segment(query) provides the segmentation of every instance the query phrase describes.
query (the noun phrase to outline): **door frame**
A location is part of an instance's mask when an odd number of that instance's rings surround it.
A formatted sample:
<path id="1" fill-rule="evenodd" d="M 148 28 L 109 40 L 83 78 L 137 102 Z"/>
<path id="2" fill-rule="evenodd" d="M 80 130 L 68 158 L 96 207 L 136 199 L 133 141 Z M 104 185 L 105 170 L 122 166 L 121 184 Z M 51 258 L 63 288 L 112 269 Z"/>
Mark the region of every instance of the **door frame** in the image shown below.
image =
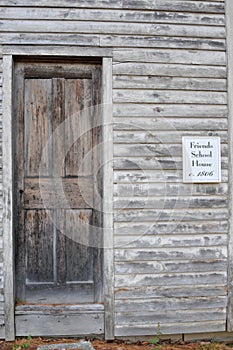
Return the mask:
<path id="1" fill-rule="evenodd" d="M 5 340 L 14 340 L 16 335 L 15 324 L 15 293 L 14 268 L 15 264 L 14 257 L 14 239 L 13 235 L 14 225 L 13 220 L 14 216 L 13 207 L 14 200 L 13 185 L 13 128 L 13 98 L 14 58 L 19 56 L 27 58 L 36 59 L 45 57 L 51 61 L 55 58 L 62 58 L 64 59 L 85 57 L 85 59 L 97 57 L 102 59 L 102 121 L 103 125 L 102 129 L 103 155 L 103 226 L 104 262 L 103 266 L 104 270 L 104 308 L 105 330 L 105 339 L 114 339 L 114 279 L 113 256 L 113 138 L 112 115 L 112 50 L 99 48 L 63 47 L 49 47 L 49 48 L 33 46 L 34 47 L 10 46 L 7 45 L 3 47 L 3 121 L 2 125 L 3 131 L 3 236 L 4 280 Z"/>

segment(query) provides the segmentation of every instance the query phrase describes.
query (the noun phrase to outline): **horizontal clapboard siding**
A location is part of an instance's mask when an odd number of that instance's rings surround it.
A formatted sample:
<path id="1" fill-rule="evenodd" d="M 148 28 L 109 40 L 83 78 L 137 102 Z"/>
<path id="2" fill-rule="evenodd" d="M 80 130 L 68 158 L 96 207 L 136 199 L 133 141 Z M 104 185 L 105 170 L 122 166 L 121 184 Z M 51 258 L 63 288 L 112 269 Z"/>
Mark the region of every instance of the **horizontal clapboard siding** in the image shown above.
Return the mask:
<path id="1" fill-rule="evenodd" d="M 150 286 L 130 287 L 118 288 L 115 293 L 116 303 L 120 300 L 122 302 L 129 299 L 129 297 L 132 302 L 137 300 L 144 299 L 148 300 L 148 303 L 151 299 L 158 298 L 165 298 L 163 297 L 171 298 L 175 298 L 179 301 L 179 298 L 196 298 L 211 297 L 209 298 L 218 297 L 224 297 L 226 293 L 226 289 L 216 283 L 215 285 L 198 285 L 194 289 L 192 285 L 172 286 Z M 194 310 L 190 310 L 191 313 Z"/>
<path id="2" fill-rule="evenodd" d="M 160 323 L 162 332 L 167 333 L 192 332 L 202 332 L 210 329 L 216 331 L 225 329 L 226 312 L 228 205 L 227 199 L 228 187 L 228 153 L 226 75 L 225 41 L 223 37 L 212 37 L 204 36 L 194 40 L 194 31 L 192 35 L 177 37 L 178 32 L 173 32 L 171 36 L 167 33 L 162 37 L 139 36 L 111 35 L 100 39 L 102 45 L 113 47 L 114 60 L 113 69 L 114 159 L 114 210 L 115 247 L 116 335 L 152 335 L 156 330 L 156 324 Z M 222 183 L 218 185 L 214 184 L 188 185 L 182 183 L 182 160 L 181 136 L 221 136 Z M 185 5 L 194 11 L 195 4 L 187 1 Z M 174 14 L 179 15 L 179 7 L 176 7 Z M 149 7 L 149 2 L 145 0 L 144 5 Z M 196 27 L 197 22 L 192 22 L 192 26 Z M 215 6 L 217 2 L 212 2 L 210 6 Z M 218 292 L 213 291 L 216 286 Z"/>
<path id="3" fill-rule="evenodd" d="M 177 130 L 176 132 L 170 131 L 164 131 L 148 130 L 130 130 L 114 131 L 114 144 L 130 143 L 141 144 L 141 143 L 158 144 L 179 144 L 180 146 L 182 140 L 182 136 L 191 136 L 195 137 L 202 136 L 220 136 L 222 144 L 226 144 L 228 139 L 228 135 L 227 131 L 223 131 L 207 132 L 202 130 L 200 131 L 187 131 L 183 132 Z"/>
<path id="4" fill-rule="evenodd" d="M 212 50 L 220 50 L 224 51 L 226 43 L 224 39 L 214 39 L 204 38 L 200 39 L 195 38 L 175 37 L 166 36 L 162 37 L 138 36 L 134 35 L 130 36 L 120 35 L 110 35 L 106 36 L 100 36 L 100 45 L 106 47 L 142 47 L 149 48 L 147 47 L 160 48 L 174 48 L 189 49 Z M 3 41 L 8 39 L 6 38 L 10 38 L 10 35 L 6 35 L 4 40 L 4 36 L 2 36 Z"/>
<path id="5" fill-rule="evenodd" d="M 167 209 L 173 208 L 178 209 L 187 208 L 195 208 L 199 207 L 210 208 L 227 208 L 227 204 L 228 205 L 226 196 L 222 197 L 217 197 L 213 196 L 203 197 L 185 198 L 187 197 L 176 198 L 168 197 L 167 195 L 163 197 L 143 197 L 139 198 L 129 197 L 122 197 L 116 200 L 114 204 L 114 208 L 121 208 L 128 209 L 126 208 L 147 209 L 151 208 L 156 209 L 160 209 L 162 208 Z"/>
<path id="6" fill-rule="evenodd" d="M 145 170 L 141 169 L 137 171 L 133 170 L 129 171 L 115 171 L 114 176 L 114 182 L 119 183 L 130 183 L 134 182 L 139 183 L 149 183 L 153 182 L 168 183 L 174 183 L 172 182 L 180 183 L 182 180 L 182 171 L 178 170 L 162 170 L 164 171 L 158 170 Z M 222 170 L 222 180 L 223 182 L 227 182 L 228 178 L 228 174 L 227 170 Z"/>
<path id="7" fill-rule="evenodd" d="M 126 48 L 127 49 L 114 49 L 114 56 L 116 61 L 125 63 L 129 61 L 134 62 L 161 63 L 165 63 L 169 62 L 169 64 L 176 63 L 188 64 L 197 65 L 209 65 L 218 66 L 225 65 L 226 61 L 226 53 L 221 51 L 212 51 L 210 56 L 210 51 L 198 50 L 188 51 L 176 49 L 156 49 L 158 50 L 134 48 L 130 50 Z"/>
<path id="8" fill-rule="evenodd" d="M 228 230 L 228 222 L 226 218 L 226 220 L 222 219 L 222 220 L 211 221 L 205 220 L 204 222 L 198 221 L 167 222 L 166 221 L 154 223 L 148 222 L 115 222 L 115 235 L 129 235 L 141 237 L 143 235 L 160 235 L 175 234 L 173 235 L 189 234 L 193 235 L 200 234 L 204 235 L 210 232 L 214 234 L 219 234 L 217 233 L 225 234 Z"/>
<path id="9" fill-rule="evenodd" d="M 31 45 L 35 44 L 40 45 L 52 44 L 59 45 L 71 45 L 103 47 L 139 47 L 170 48 L 214 50 L 225 50 L 225 39 L 209 39 L 193 38 L 173 37 L 166 36 L 166 37 L 145 36 L 113 35 L 87 34 L 60 34 L 40 33 L 35 34 L 33 33 L 6 33 L 0 33 L 0 39 L 2 44 L 19 44 Z"/>
<path id="10" fill-rule="evenodd" d="M 188 209 L 188 204 L 182 208 L 166 209 L 162 208 L 158 209 L 132 209 L 126 208 L 128 209 L 123 209 L 115 210 L 114 217 L 116 221 L 123 221 L 128 222 L 133 221 L 137 222 L 146 221 L 150 222 L 165 221 L 179 221 L 216 220 L 228 220 L 228 209 L 220 208 L 221 209 L 211 208 L 205 208 L 201 209 L 197 208 L 192 209 Z M 181 209 L 183 209 L 181 213 Z"/>
<path id="11" fill-rule="evenodd" d="M 155 335 L 158 322 L 163 334 L 225 331 L 226 320 L 227 292 L 228 224 L 228 125 L 225 14 L 224 0 L 211 0 L 207 1 L 193 0 L 38 0 L 34 2 L 30 0 L 2 0 L 0 8 L 0 40 L 2 45 L 20 45 L 27 55 L 28 46 L 38 47 L 38 53 L 42 53 L 44 48 L 51 47 L 53 55 L 65 46 L 72 56 L 75 47 L 112 49 L 113 55 L 114 176 L 113 180 L 114 192 L 115 315 L 115 336 Z M 221 137 L 222 184 L 183 184 L 182 179 L 182 136 L 208 136 Z M 26 330 L 19 328 L 20 336 Z"/>
<path id="12" fill-rule="evenodd" d="M 210 246 L 223 246 L 227 244 L 227 235 L 213 234 L 209 235 L 205 234 L 206 235 L 199 235 L 197 234 L 193 237 L 182 235 L 176 235 L 166 236 L 157 234 L 156 236 L 150 235 L 144 235 L 139 238 L 135 241 L 129 240 L 128 237 L 118 236 L 115 239 L 115 244 L 116 248 L 121 248 L 122 246 L 126 246 L 130 248 L 136 248 L 140 249 L 140 247 L 156 249 L 157 246 L 164 247 L 186 247 L 205 246 L 203 247 Z"/>
<path id="13" fill-rule="evenodd" d="M 221 260 L 213 262 L 205 261 L 190 261 L 187 267 L 187 261 L 175 262 L 170 261 L 162 262 L 153 261 L 151 262 L 122 262 L 116 263 L 116 274 L 121 275 L 129 274 L 132 269 L 133 268 L 137 274 L 159 274 L 164 273 L 169 273 L 167 274 L 175 273 L 179 273 L 196 272 L 203 271 L 204 273 L 213 271 L 213 267 L 217 271 L 225 272 L 227 265 L 227 261 L 223 259 L 219 259 Z M 120 276 L 118 281 L 121 281 L 121 276 Z M 124 283 L 122 279 L 122 284 Z"/>
<path id="14" fill-rule="evenodd" d="M 142 100 L 145 103 L 151 103 L 153 104 L 158 103 L 162 103 L 193 104 L 209 104 L 213 103 L 219 105 L 226 104 L 227 98 L 226 93 L 222 92 L 211 92 L 203 91 L 199 92 L 189 91 L 176 91 L 156 90 L 156 92 L 153 90 L 147 90 L 115 89 L 113 96 L 113 102 L 128 103 L 140 103 Z"/>
<path id="15" fill-rule="evenodd" d="M 114 184 L 114 193 L 116 197 L 126 197 L 128 198 L 134 196 L 135 198 L 140 197 L 146 197 L 148 200 L 150 196 L 151 197 L 156 199 L 157 196 L 163 196 L 166 192 L 166 197 L 168 196 L 172 197 L 192 196 L 194 201 L 196 196 L 203 196 L 207 197 L 215 195 L 215 196 L 225 194 L 228 186 L 228 183 L 222 183 L 221 186 L 208 185 L 204 186 L 196 185 L 189 186 L 191 185 L 168 183 L 164 184 L 158 183 L 129 183 L 131 184 L 123 183 L 118 183 Z M 225 197 L 222 198 L 225 200 Z M 214 197 L 211 198 L 214 199 Z"/>
<path id="16" fill-rule="evenodd" d="M 9 20 L 16 20 L 14 19 L 27 20 L 30 18 L 32 20 L 52 20 L 57 19 L 71 21 L 95 21 L 108 22 L 153 23 L 158 23 L 165 24 L 169 23 L 174 24 L 204 25 L 213 27 L 214 26 L 224 26 L 225 22 L 224 14 L 209 14 L 167 12 L 171 10 L 167 8 L 166 12 L 158 12 L 143 10 L 144 11 L 136 10 L 128 10 L 118 9 L 112 10 L 110 8 L 105 8 L 101 5 L 101 9 L 88 9 L 82 8 L 78 9 L 73 7 L 78 5 L 77 2 L 73 4 L 72 9 L 53 7 L 53 12 L 49 11 L 45 8 L 41 7 L 33 8 L 33 3 L 27 5 L 31 7 L 24 8 L 18 7 L 2 7 L 0 10 L 0 19 Z"/>
<path id="17" fill-rule="evenodd" d="M 160 36 L 173 36 L 192 37 L 225 38 L 225 32 L 224 27 L 199 26 L 195 27 L 190 25 L 177 25 L 159 24 L 159 25 L 143 23 L 139 23 L 128 25 L 128 23 L 94 22 L 86 21 L 77 23 L 73 21 L 65 21 L 63 28 L 63 33 L 96 33 L 103 34 L 107 33 L 112 34 L 126 34 L 137 35 Z M 39 27 L 37 21 L 33 20 L 26 20 L 23 22 L 14 21 L 14 29 L 12 26 L 12 20 L 1 20 L 1 32 L 17 32 L 44 33 L 42 32 L 51 33 L 61 33 L 60 21 L 41 20 Z"/>
<path id="18" fill-rule="evenodd" d="M 125 143 L 127 144 L 119 144 L 115 145 L 114 154 L 116 157 L 119 156 L 126 156 L 133 153 L 134 156 L 148 156 L 153 155 L 157 157 L 176 156 L 181 156 L 182 154 L 182 150 L 180 145 L 168 144 L 147 144 L 149 143 L 143 144 L 131 144 Z M 226 145 L 222 145 L 221 150 L 222 157 L 223 156 L 227 156 L 227 152 L 228 150 Z"/>
<path id="19" fill-rule="evenodd" d="M 51 0 L 49 3 L 45 0 L 39 0 L 34 4 L 31 3 L 30 0 L 18 0 L 16 4 L 8 0 L 2 0 L 2 6 L 12 6 L 53 7 L 88 8 L 103 8 L 136 9 L 142 10 L 146 9 L 153 10 L 155 9 L 165 11 L 170 10 L 179 12 L 180 11 L 212 13 L 224 13 L 224 5 L 223 0 L 200 1 L 190 0 L 159 0 L 155 1 L 147 0 L 130 0 L 132 1 L 124 0 L 120 0 L 116 2 L 109 0 L 80 0 L 78 3 L 74 0 Z"/>
<path id="20" fill-rule="evenodd" d="M 190 77 L 204 77 L 211 78 L 209 77 L 222 78 L 226 78 L 226 68 L 221 66 L 215 66 L 211 67 L 209 66 L 205 66 L 177 64 L 171 64 L 147 63 L 137 62 L 133 63 L 127 62 L 121 63 L 123 62 L 116 62 L 113 67 L 113 74 L 137 75 L 168 76 L 181 77 L 179 76 Z"/>

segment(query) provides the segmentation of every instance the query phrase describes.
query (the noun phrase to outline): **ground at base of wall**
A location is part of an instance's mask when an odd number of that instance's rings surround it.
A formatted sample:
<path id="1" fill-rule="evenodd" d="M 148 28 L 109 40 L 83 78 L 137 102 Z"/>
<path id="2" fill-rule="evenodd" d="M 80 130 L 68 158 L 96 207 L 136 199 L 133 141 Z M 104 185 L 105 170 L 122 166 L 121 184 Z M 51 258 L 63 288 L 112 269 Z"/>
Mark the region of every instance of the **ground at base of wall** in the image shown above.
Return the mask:
<path id="1" fill-rule="evenodd" d="M 173 344 L 166 341 L 159 341 L 156 336 L 151 342 L 143 341 L 135 343 L 128 341 L 117 340 L 113 341 L 108 341 L 93 339 L 95 340 L 90 340 L 93 347 L 97 350 L 226 350 L 233 349 L 233 341 L 231 344 L 211 342 L 211 341 L 192 342 L 187 342 L 187 343 L 179 341 L 179 342 Z M 29 338 L 21 338 L 23 339 L 18 339 L 14 342 L 10 342 L 0 341 L 0 350 L 36 350 L 39 346 L 51 344 L 70 343 L 76 343 L 80 340 L 76 339 L 57 339 Z"/>

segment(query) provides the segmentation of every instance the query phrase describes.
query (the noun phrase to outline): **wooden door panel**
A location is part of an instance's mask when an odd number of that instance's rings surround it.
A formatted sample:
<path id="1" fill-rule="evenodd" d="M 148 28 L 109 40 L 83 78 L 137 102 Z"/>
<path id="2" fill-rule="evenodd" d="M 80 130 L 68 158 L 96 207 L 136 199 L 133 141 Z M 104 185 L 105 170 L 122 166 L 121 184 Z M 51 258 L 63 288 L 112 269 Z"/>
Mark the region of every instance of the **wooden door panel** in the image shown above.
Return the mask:
<path id="1" fill-rule="evenodd" d="M 52 284 L 54 279 L 53 272 L 53 227 L 51 219 L 53 216 L 52 212 L 49 213 L 44 210 L 26 210 L 25 213 L 25 225 L 26 247 L 26 260 L 27 264 L 26 275 L 26 284 L 35 284 L 43 282 L 46 283 L 51 282 Z"/>
<path id="2" fill-rule="evenodd" d="M 66 148 L 68 151 L 65 160 L 65 175 L 68 176 L 85 176 L 92 175 L 93 168 L 92 161 L 92 135 L 93 119 L 91 105 L 93 101 L 92 96 L 92 79 L 66 79 L 65 84 L 65 113 L 67 122 L 65 125 Z"/>
<path id="3" fill-rule="evenodd" d="M 65 145 L 65 123 L 64 125 L 65 117 L 65 78 L 52 78 L 52 127 L 52 155 L 51 153 L 52 161 L 52 176 L 64 176 L 64 167 Z"/>
<path id="4" fill-rule="evenodd" d="M 66 210 L 65 213 L 66 244 L 65 248 L 66 254 L 66 262 L 67 272 L 66 277 L 68 283 L 81 282 L 87 281 L 89 283 L 93 283 L 93 255 L 91 227 L 92 225 L 92 210 Z"/>
<path id="5" fill-rule="evenodd" d="M 25 175 L 30 176 L 39 176 L 37 175 L 45 176 L 49 176 L 49 168 L 50 156 L 48 147 L 46 147 L 49 141 L 49 135 L 51 132 L 51 125 L 52 87 L 52 83 L 51 79 L 25 79 L 25 111 L 24 115 L 25 121 L 24 126 L 25 124 Z M 42 154 L 45 147 L 47 148 L 47 153 L 46 151 L 42 161 Z"/>

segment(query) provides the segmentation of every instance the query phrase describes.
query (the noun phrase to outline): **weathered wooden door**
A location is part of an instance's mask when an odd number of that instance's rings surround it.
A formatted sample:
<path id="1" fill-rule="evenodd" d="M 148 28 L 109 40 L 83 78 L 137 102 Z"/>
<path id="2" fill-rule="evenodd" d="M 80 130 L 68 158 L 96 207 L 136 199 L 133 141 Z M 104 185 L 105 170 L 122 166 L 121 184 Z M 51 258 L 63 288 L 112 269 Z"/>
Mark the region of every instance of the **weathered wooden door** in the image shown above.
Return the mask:
<path id="1" fill-rule="evenodd" d="M 88 63 L 72 62 L 23 62 L 17 61 L 15 65 L 14 98 L 15 134 L 14 167 L 16 267 L 16 296 L 20 302 L 47 303 L 67 303 L 100 302 L 102 298 L 102 259 L 101 210 L 101 150 L 99 146 L 101 142 L 100 114 L 98 105 L 101 101 L 101 65 L 97 62 Z"/>

